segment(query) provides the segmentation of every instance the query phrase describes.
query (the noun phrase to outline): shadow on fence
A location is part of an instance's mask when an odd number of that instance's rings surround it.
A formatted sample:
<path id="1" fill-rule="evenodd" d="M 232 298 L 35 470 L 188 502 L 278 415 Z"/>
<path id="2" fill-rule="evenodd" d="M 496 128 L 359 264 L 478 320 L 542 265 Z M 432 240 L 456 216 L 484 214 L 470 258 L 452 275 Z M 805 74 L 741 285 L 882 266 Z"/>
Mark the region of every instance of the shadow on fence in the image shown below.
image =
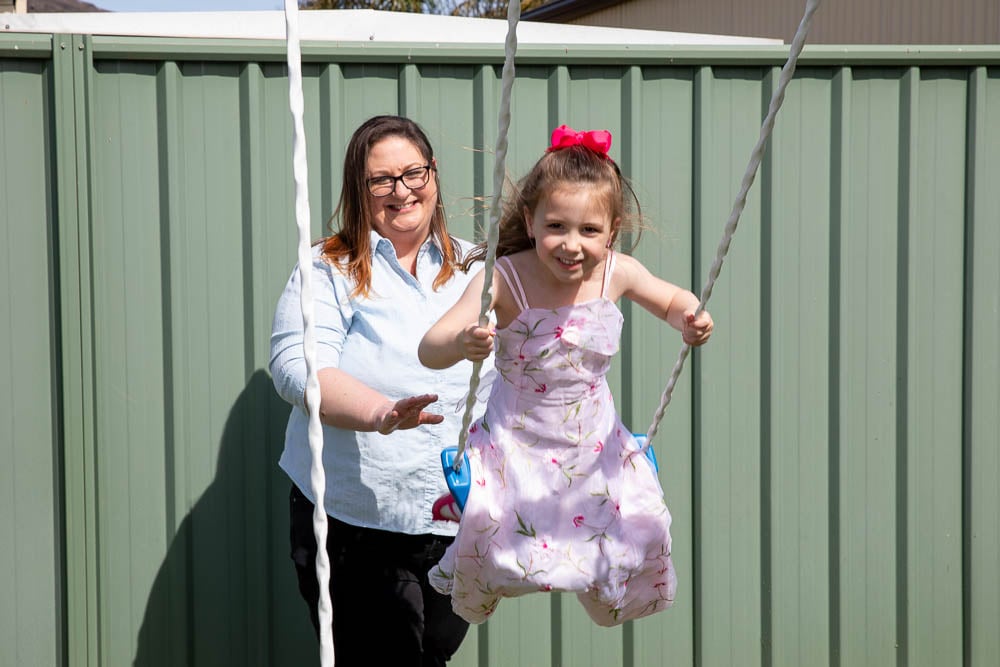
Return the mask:
<path id="1" fill-rule="evenodd" d="M 288 556 L 288 479 L 277 466 L 290 407 L 277 396 L 267 373 L 260 369 L 253 374 L 235 402 L 224 427 L 214 479 L 181 522 L 155 578 L 139 630 L 134 667 L 289 665 L 318 663 L 318 649 L 304 604 L 298 596 L 293 567 Z"/>

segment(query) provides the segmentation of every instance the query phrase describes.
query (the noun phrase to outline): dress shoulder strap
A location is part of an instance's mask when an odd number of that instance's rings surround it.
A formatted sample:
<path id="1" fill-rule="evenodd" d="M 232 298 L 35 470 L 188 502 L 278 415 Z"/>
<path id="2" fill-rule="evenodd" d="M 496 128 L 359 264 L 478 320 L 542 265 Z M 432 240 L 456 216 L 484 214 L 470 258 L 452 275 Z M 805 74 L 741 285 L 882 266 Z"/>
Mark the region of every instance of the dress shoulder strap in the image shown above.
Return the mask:
<path id="1" fill-rule="evenodd" d="M 615 258 L 616 256 L 614 251 L 608 248 L 608 254 L 606 258 L 606 264 L 603 279 L 601 298 L 607 298 L 607 293 L 610 283 L 611 276 L 614 270 L 615 264 Z"/>
<path id="2" fill-rule="evenodd" d="M 509 288 L 519 309 L 523 311 L 528 309 L 527 299 L 517 273 L 511 261 L 508 257 L 504 256 L 497 259 L 495 264 L 495 268 L 504 280 Z"/>

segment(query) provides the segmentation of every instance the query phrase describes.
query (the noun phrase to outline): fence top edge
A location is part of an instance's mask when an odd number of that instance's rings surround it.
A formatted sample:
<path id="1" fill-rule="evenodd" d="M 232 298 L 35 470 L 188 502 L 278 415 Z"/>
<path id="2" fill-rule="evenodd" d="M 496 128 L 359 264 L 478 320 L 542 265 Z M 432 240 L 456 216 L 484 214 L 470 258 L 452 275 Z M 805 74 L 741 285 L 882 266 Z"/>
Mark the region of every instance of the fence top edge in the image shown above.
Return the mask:
<path id="1" fill-rule="evenodd" d="M 518 47 L 516 62 L 520 64 L 707 65 L 780 65 L 788 56 L 788 45 L 686 45 L 670 46 L 648 45 L 528 45 Z M 178 38 L 94 35 L 86 37 L 94 58 L 120 60 L 176 60 L 281 61 L 285 60 L 285 43 L 281 40 L 206 38 Z M 503 45 L 475 43 L 437 44 L 427 43 L 302 42 L 302 58 L 308 62 L 372 62 L 428 64 L 498 64 L 503 62 Z M 1000 45 L 806 45 L 799 59 L 801 65 L 833 66 L 844 65 L 1000 65 Z M 0 54 L 7 56 L 39 57 L 52 53 L 53 34 L 0 33 Z"/>

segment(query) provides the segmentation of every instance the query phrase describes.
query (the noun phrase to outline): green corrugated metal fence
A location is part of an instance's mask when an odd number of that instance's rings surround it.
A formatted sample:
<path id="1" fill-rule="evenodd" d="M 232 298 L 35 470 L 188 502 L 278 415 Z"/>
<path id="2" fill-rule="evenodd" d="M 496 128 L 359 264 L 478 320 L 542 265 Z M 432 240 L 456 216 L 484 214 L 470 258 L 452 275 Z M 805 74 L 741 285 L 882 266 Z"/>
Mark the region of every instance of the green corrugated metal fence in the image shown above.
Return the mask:
<path id="1" fill-rule="evenodd" d="M 1000 186 L 1000 48 L 806 49 L 712 302 L 717 332 L 688 364 L 657 444 L 662 480 L 674 518 L 674 553 L 681 584 L 675 609 L 614 630 L 594 627 L 571 596 L 540 595 L 504 602 L 489 623 L 471 631 L 455 666 L 976 666 L 1000 664 Z M 317 650 L 287 557 L 287 482 L 276 466 L 288 409 L 275 395 L 266 372 L 271 311 L 296 258 L 290 170 L 290 127 L 282 44 L 270 42 L 2 34 L 0 38 L 0 323 L 0 665 L 317 665 Z M 637 188 L 648 227 L 636 252 L 656 274 L 700 289 L 785 55 L 783 49 L 524 48 L 519 55 L 508 169 L 518 176 L 539 156 L 554 125 L 611 129 L 614 155 Z M 314 234 L 319 237 L 339 191 L 341 157 L 350 132 L 370 114 L 399 112 L 420 121 L 436 146 L 453 230 L 468 238 L 483 221 L 498 110 L 500 45 L 448 47 L 313 44 L 305 48 L 305 90 Z M 681 341 L 646 312 L 626 306 L 626 339 L 612 378 L 620 408 L 635 430 L 645 430 Z"/>

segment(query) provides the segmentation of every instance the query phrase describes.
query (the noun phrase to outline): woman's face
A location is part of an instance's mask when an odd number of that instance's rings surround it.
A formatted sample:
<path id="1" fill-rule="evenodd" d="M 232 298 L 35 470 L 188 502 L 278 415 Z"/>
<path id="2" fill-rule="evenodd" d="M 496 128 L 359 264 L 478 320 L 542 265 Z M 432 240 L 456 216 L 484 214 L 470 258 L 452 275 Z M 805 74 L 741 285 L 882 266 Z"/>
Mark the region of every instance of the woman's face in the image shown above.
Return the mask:
<path id="1" fill-rule="evenodd" d="M 412 189 L 406 186 L 402 180 L 395 181 L 392 192 L 384 196 L 377 197 L 368 192 L 373 227 L 380 234 L 391 241 L 423 242 L 429 233 L 431 222 L 437 203 L 437 184 L 432 170 L 426 185 L 418 189 Z M 427 166 L 428 161 L 413 143 L 403 137 L 391 136 L 383 139 L 372 146 L 368 154 L 365 180 L 380 177 L 398 177 L 409 171 Z"/>

